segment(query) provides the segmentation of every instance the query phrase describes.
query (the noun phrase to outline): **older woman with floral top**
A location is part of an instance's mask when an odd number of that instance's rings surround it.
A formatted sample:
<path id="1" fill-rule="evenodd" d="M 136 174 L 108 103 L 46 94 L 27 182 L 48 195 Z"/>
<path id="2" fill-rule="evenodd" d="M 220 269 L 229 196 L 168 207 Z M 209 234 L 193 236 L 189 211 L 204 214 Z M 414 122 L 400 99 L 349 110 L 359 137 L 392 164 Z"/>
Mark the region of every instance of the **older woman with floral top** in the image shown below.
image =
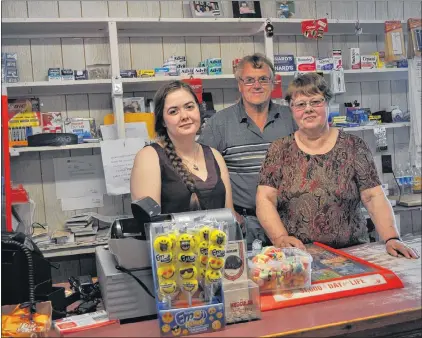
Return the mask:
<path id="1" fill-rule="evenodd" d="M 292 247 L 304 248 L 304 244 L 317 241 L 335 248 L 340 248 L 367 242 L 369 238 L 365 218 L 361 210 L 360 202 L 365 206 L 381 238 L 385 242 L 387 252 L 393 256 L 403 255 L 407 258 L 419 258 L 418 253 L 401 241 L 392 209 L 383 191 L 371 153 L 364 141 L 356 136 L 328 126 L 328 103 L 332 96 L 326 81 L 316 73 L 299 74 L 289 85 L 286 97 L 298 128 L 294 134 L 277 140 L 270 146 L 261 169 L 256 199 L 258 218 L 274 245 L 281 247 Z"/>

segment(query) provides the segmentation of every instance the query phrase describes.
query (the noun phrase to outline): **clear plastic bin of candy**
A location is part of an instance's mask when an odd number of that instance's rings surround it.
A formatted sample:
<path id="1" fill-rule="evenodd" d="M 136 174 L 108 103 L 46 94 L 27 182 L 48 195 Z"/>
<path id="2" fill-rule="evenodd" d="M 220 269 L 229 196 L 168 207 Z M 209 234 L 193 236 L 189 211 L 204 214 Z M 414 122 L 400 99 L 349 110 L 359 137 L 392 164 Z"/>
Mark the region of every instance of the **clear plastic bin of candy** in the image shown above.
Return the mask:
<path id="1" fill-rule="evenodd" d="M 277 248 L 272 246 L 270 247 L 264 247 L 259 254 L 255 255 L 252 259 L 248 261 L 250 277 L 253 281 L 259 285 L 261 293 L 304 288 L 310 287 L 311 283 L 311 274 L 312 256 L 306 252 L 296 248 Z"/>

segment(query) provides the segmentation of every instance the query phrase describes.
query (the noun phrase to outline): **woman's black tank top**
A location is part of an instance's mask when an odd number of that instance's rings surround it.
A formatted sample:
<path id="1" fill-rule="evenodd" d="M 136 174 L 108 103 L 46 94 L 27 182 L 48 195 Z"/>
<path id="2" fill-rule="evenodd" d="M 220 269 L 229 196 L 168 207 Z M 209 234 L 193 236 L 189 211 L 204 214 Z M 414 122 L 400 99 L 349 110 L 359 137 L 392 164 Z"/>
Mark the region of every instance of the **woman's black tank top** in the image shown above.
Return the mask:
<path id="1" fill-rule="evenodd" d="M 161 214 L 185 212 L 190 211 L 189 207 L 190 203 L 191 193 L 173 167 L 163 148 L 157 142 L 150 145 L 158 152 L 161 174 Z M 225 204 L 226 189 L 222 180 L 219 166 L 215 158 L 210 147 L 201 145 L 204 153 L 208 175 L 206 180 L 204 181 L 192 173 L 195 183 L 200 204 L 202 210 L 224 208 Z"/>

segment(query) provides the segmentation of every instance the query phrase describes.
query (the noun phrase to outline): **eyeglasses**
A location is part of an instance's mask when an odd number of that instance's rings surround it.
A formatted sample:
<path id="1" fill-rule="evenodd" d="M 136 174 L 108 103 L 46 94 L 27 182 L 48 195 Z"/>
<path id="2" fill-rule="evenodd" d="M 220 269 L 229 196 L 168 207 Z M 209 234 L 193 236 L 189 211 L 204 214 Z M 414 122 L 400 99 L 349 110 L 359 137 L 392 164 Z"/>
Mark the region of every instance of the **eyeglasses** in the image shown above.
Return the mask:
<path id="1" fill-rule="evenodd" d="M 244 84 L 246 86 L 253 86 L 256 82 L 260 82 L 258 83 L 263 86 L 270 84 L 272 81 L 271 77 L 263 76 L 257 79 L 250 77 L 244 78 L 246 79 L 239 78 Z"/>
<path id="2" fill-rule="evenodd" d="M 321 107 L 325 101 L 325 98 L 321 98 L 319 99 L 313 99 L 307 102 L 306 101 L 302 101 L 296 102 L 291 104 L 291 108 L 297 111 L 301 111 L 306 109 L 306 108 L 309 103 L 309 106 L 313 108 L 316 107 Z"/>

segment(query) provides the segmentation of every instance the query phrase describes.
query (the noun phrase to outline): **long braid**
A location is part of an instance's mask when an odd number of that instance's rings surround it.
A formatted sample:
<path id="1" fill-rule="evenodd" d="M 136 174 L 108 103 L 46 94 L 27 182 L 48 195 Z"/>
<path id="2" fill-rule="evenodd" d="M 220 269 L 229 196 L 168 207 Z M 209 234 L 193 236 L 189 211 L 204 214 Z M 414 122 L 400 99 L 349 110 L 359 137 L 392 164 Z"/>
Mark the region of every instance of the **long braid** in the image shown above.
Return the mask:
<path id="1" fill-rule="evenodd" d="M 198 197 L 196 192 L 196 188 L 195 183 L 190 172 L 186 168 L 181 159 L 177 154 L 173 143 L 167 134 L 166 134 L 164 138 L 164 150 L 171 163 L 173 167 L 184 183 L 191 194 L 190 205 L 190 211 L 197 210 L 201 210 L 200 205 Z"/>

